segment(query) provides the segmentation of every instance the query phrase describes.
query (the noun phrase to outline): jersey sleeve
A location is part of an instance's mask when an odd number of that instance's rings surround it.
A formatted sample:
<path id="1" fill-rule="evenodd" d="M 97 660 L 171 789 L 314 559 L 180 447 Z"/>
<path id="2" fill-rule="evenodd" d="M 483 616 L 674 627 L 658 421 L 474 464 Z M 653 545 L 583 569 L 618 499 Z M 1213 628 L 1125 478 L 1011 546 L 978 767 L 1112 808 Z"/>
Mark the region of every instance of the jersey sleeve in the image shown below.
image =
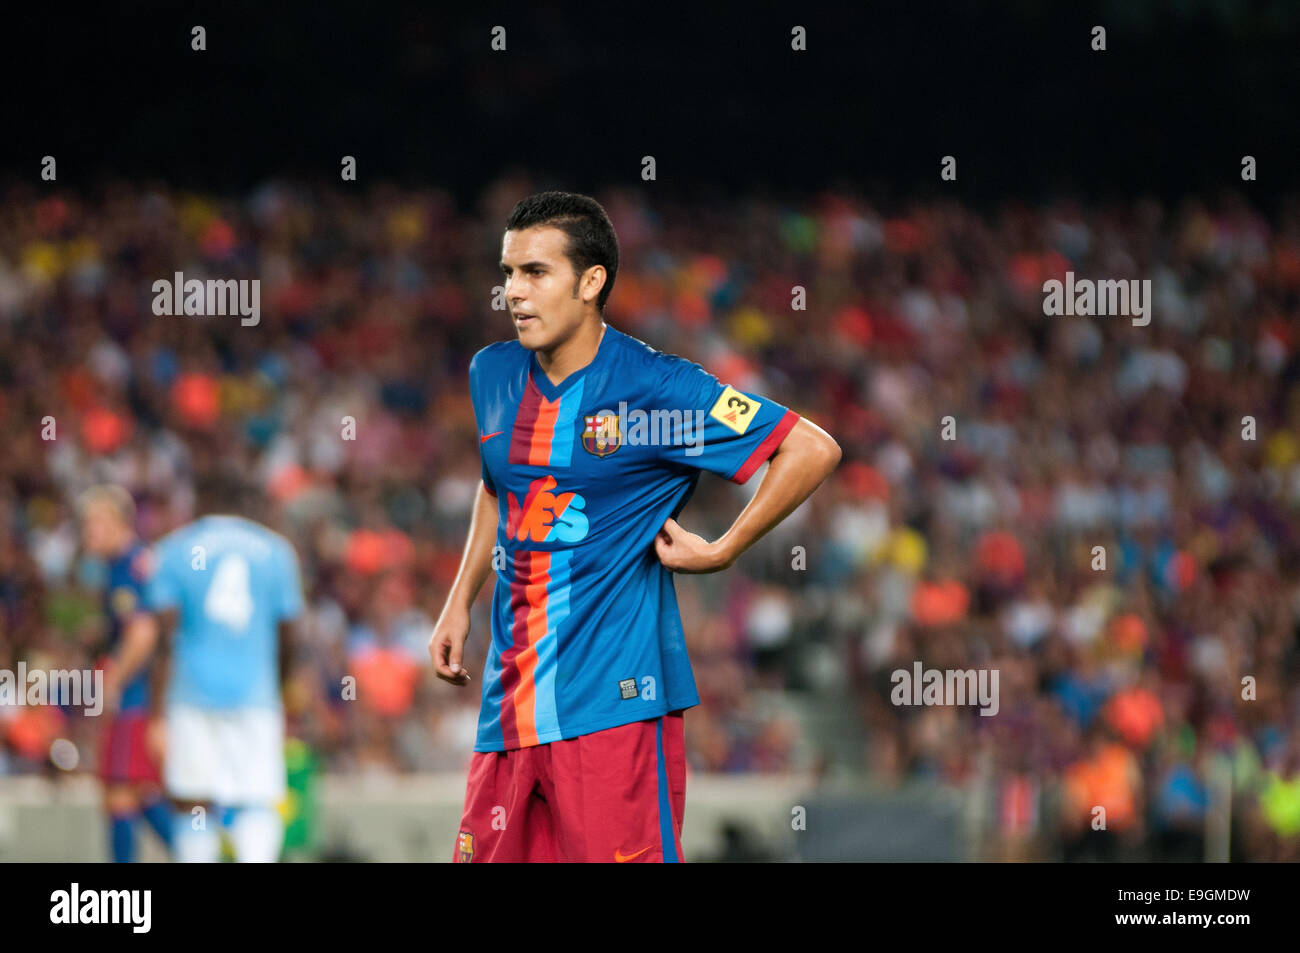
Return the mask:
<path id="1" fill-rule="evenodd" d="M 299 559 L 293 546 L 287 540 L 283 542 L 282 568 L 283 583 L 279 590 L 282 595 L 277 611 L 277 619 L 281 621 L 296 619 L 303 612 L 304 604 L 302 579 Z"/>
<path id="2" fill-rule="evenodd" d="M 177 550 L 175 546 L 161 541 L 151 550 L 148 562 L 150 573 L 143 585 L 143 602 L 145 607 L 152 611 L 162 611 L 178 608 L 181 596 L 181 588 L 177 574 Z"/>
<path id="3" fill-rule="evenodd" d="M 480 395 L 480 365 L 483 352 L 479 351 L 471 361 L 469 367 L 469 388 L 474 412 L 476 427 L 479 436 L 481 477 L 487 492 L 493 496 L 497 496 L 497 491 L 489 473 L 482 452 L 483 441 L 482 437 L 486 435 L 483 429 L 481 410 L 482 403 Z"/>
<path id="4" fill-rule="evenodd" d="M 684 416 L 680 440 L 665 443 L 662 453 L 668 461 L 714 473 L 742 485 L 770 458 L 800 418 L 798 414 L 768 397 L 738 390 L 722 383 L 699 364 L 683 359 L 671 362 L 660 390 L 668 412 L 678 409 L 693 415 L 689 423 Z"/>
<path id="5" fill-rule="evenodd" d="M 127 579 L 127 584 L 135 597 L 138 606 L 145 607 L 145 601 L 148 583 L 151 575 L 152 555 L 146 547 L 141 547 L 132 555 L 128 564 Z"/>

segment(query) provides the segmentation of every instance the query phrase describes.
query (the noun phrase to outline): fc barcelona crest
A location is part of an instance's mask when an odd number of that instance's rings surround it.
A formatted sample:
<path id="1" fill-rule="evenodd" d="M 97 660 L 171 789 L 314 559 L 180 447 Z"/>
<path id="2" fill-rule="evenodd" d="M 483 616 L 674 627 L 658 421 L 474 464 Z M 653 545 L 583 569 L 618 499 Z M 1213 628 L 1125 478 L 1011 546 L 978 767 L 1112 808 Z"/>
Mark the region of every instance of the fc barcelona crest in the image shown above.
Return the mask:
<path id="1" fill-rule="evenodd" d="M 458 835 L 458 862 L 463 863 L 471 863 L 474 851 L 474 835 L 470 832 L 461 829 Z"/>
<path id="2" fill-rule="evenodd" d="M 588 415 L 584 417 L 585 427 L 582 437 L 582 446 L 589 452 L 597 456 L 602 457 L 614 452 L 621 444 L 621 438 L 618 415 Z"/>

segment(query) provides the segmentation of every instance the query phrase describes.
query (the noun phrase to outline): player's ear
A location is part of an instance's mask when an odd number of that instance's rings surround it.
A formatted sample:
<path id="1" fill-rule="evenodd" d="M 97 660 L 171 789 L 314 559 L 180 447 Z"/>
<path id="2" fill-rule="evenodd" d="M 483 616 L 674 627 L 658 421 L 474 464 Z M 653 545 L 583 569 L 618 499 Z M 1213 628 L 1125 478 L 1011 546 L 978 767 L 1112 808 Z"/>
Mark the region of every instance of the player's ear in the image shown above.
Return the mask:
<path id="1" fill-rule="evenodd" d="M 584 290 L 583 299 L 587 302 L 596 302 L 608 276 L 603 265 L 593 265 L 586 270 L 582 279 Z"/>

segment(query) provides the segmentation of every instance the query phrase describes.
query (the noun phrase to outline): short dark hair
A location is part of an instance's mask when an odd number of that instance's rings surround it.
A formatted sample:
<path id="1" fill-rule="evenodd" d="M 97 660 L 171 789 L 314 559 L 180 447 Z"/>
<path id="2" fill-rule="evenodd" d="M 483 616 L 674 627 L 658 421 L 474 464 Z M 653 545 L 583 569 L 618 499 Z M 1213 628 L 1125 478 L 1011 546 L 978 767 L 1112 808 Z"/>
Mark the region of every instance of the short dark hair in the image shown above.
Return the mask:
<path id="1" fill-rule="evenodd" d="M 546 191 L 529 196 L 518 203 L 507 218 L 506 230 L 520 230 L 532 227 L 546 226 L 558 228 L 568 235 L 566 254 L 576 275 L 581 276 L 591 266 L 602 265 L 608 276 L 597 298 L 597 307 L 602 313 L 614 285 L 619 263 L 619 247 L 615 230 L 605 210 L 596 200 L 580 194 L 558 191 Z"/>
<path id="2" fill-rule="evenodd" d="M 264 522 L 266 515 L 266 502 L 264 494 L 255 484 L 232 468 L 218 465 L 198 473 L 194 479 L 195 499 L 195 517 L 220 514 L 240 515 L 256 522 Z"/>

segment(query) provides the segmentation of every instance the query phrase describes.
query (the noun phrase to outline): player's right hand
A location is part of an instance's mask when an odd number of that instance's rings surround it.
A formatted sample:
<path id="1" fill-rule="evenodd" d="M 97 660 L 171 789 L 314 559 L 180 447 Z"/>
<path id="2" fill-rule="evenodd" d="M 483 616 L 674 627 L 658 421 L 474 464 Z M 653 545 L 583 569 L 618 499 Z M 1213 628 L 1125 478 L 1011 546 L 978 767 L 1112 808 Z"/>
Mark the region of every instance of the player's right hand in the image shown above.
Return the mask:
<path id="1" fill-rule="evenodd" d="M 463 610 L 447 608 L 443 612 L 434 628 L 429 644 L 429 651 L 438 677 L 454 685 L 462 686 L 470 682 L 470 676 L 463 663 L 463 651 L 470 627 L 469 613 Z"/>

